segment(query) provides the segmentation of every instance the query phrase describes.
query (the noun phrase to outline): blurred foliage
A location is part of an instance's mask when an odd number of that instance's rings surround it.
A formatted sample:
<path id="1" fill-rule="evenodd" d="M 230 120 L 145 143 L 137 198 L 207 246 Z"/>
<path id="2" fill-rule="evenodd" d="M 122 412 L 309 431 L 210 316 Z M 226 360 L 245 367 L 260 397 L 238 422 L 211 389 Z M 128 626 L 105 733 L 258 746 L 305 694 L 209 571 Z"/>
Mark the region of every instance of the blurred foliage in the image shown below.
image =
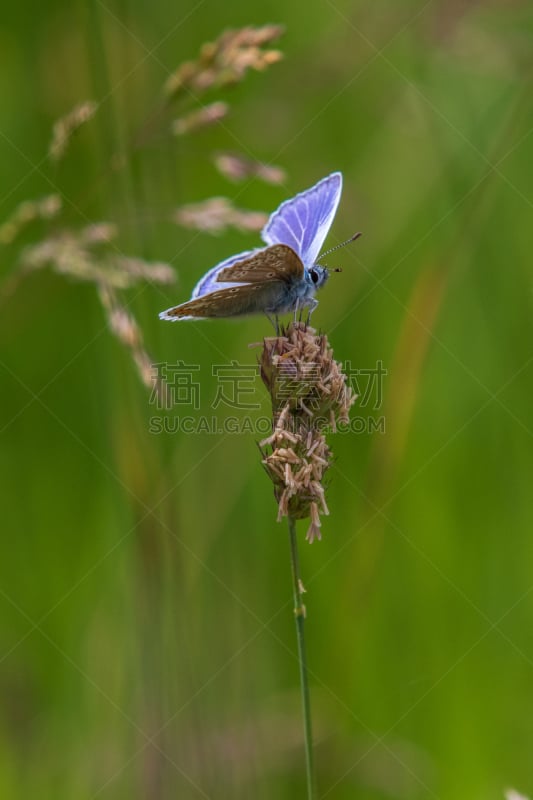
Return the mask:
<path id="1" fill-rule="evenodd" d="M 276 523 L 276 505 L 251 434 L 151 434 L 151 418 L 164 413 L 139 378 L 131 336 L 141 358 L 199 366 L 200 412 L 211 417 L 217 389 L 214 366 L 232 362 L 255 366 L 257 351 L 247 347 L 270 331 L 265 319 L 174 326 L 158 321 L 157 312 L 186 298 L 202 272 L 225 257 L 258 244 L 258 235 L 232 229 L 216 237 L 175 225 L 175 209 L 225 195 L 236 208 L 268 211 L 336 168 L 344 173 L 345 189 L 328 246 L 362 229 L 362 240 L 329 258 L 345 270 L 325 288 L 313 321 L 326 331 L 338 358 L 359 369 L 385 368 L 383 407 L 354 406 L 360 432 L 333 437 L 334 461 L 322 542 L 302 546 L 321 798 L 496 800 L 510 787 L 531 796 L 533 558 L 531 285 L 533 12 L 530 3 L 312 0 L 305 7 L 283 3 L 127 2 L 50 3 L 6 6 L 0 25 L 0 132 L 1 472 L 4 543 L 0 572 L 1 648 L 0 798 L 295 798 L 304 794 L 303 756 L 286 528 Z M 175 99 L 183 105 L 169 108 L 168 79 L 224 31 L 275 22 L 285 27 L 270 68 Z M 53 268 L 21 271 L 21 257 L 64 231 L 86 232 L 104 221 L 115 231 L 100 269 L 116 269 L 119 256 L 136 269 L 136 281 L 82 280 Z M 213 162 L 225 151 L 287 171 L 280 185 L 268 185 L 254 168 L 242 183 L 231 183 Z M 177 286 L 138 275 L 139 264 L 175 267 Z M 57 160 L 58 130 L 72 136 Z M 370 420 L 384 415 L 386 432 L 372 431 Z M 269 400 L 258 384 L 259 416 Z M 66 116 L 85 103 L 85 120 Z"/>

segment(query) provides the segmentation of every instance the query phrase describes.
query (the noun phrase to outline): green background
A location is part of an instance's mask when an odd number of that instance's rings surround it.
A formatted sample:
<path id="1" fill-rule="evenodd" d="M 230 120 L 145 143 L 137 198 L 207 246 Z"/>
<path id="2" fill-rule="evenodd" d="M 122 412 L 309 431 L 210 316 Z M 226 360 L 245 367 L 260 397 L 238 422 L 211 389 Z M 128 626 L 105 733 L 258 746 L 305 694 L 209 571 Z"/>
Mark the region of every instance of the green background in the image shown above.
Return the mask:
<path id="1" fill-rule="evenodd" d="M 178 205 L 227 194 L 238 206 L 268 211 L 337 168 L 344 173 L 344 195 L 327 243 L 330 247 L 361 229 L 364 238 L 328 259 L 345 269 L 325 287 L 313 321 L 328 333 L 338 359 L 364 369 L 384 361 L 383 407 L 353 407 L 354 417 L 386 416 L 386 433 L 338 434 L 331 442 L 335 455 L 322 541 L 308 546 L 300 523 L 319 789 L 321 798 L 499 800 L 509 786 L 533 794 L 533 587 L 531 253 L 533 162 L 531 56 L 533 13 L 529 4 L 312 0 L 306 4 L 94 0 L 87 2 L 6 5 L 0 26 L 0 220 L 6 219 L 20 202 L 58 191 L 66 198 L 61 224 L 75 229 L 97 219 L 117 222 L 121 252 L 175 265 L 177 286 L 140 285 L 123 296 L 141 326 L 153 360 L 201 365 L 201 412 L 209 415 L 216 390 L 213 364 L 254 364 L 258 351 L 248 347 L 270 331 L 266 319 L 173 325 L 158 321 L 157 312 L 186 298 L 201 273 L 228 255 L 257 245 L 258 235 L 229 232 L 217 238 L 175 226 L 167 218 Z M 1 297 L 1 485 L 2 489 L 0 797 L 5 798 L 293 798 L 306 796 L 286 526 L 276 523 L 276 506 L 252 435 L 150 435 L 153 407 L 127 350 L 110 334 L 95 288 L 46 270 L 30 276 Z M 224 123 L 180 140 L 162 135 L 133 157 L 118 175 L 106 165 L 151 113 L 168 74 L 226 28 L 267 22 L 284 24 L 283 61 L 222 95 L 232 108 Z M 211 152 L 231 149 L 286 168 L 284 185 L 229 184 L 212 165 Z M 103 103 L 57 168 L 46 157 L 52 123 L 87 97 Z M 37 222 L 15 246 L 2 248 L 2 281 L 15 270 L 21 247 L 48 234 Z M 256 385 L 263 413 L 269 413 L 266 393 Z"/>

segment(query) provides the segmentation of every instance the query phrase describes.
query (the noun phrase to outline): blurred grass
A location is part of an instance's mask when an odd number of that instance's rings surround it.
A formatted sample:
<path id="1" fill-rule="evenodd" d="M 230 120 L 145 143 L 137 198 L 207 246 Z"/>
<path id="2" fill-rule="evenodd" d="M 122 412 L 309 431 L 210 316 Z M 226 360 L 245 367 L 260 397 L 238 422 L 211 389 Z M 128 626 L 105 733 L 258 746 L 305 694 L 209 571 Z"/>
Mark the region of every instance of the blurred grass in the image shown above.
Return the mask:
<path id="1" fill-rule="evenodd" d="M 60 186 L 71 226 L 104 219 L 119 223 L 121 251 L 176 264 L 178 287 L 145 286 L 126 295 L 155 360 L 201 364 L 202 407 L 207 410 L 216 392 L 210 366 L 225 362 L 256 363 L 248 344 L 265 334 L 263 319 L 175 327 L 159 323 L 156 312 L 186 297 L 201 273 L 227 255 L 254 245 L 258 237 L 232 233 L 214 239 L 170 225 L 167 212 L 181 204 L 227 193 L 240 206 L 267 210 L 337 168 L 344 172 L 345 191 L 329 242 L 331 246 L 361 228 L 364 238 L 335 257 L 345 271 L 331 279 L 315 318 L 329 334 L 337 357 L 366 368 L 384 362 L 386 434 L 338 435 L 323 542 L 303 548 L 321 796 L 340 798 L 440 798 L 497 800 L 509 784 L 533 794 L 530 752 L 533 712 L 531 436 L 531 268 L 532 160 L 531 7 L 522 3 L 354 3 L 313 0 L 304 10 L 279 3 L 228 4 L 55 3 L 40 7 L 10 6 L 1 23 L 0 219 L 6 219 L 19 202 L 48 194 Z M 275 523 L 275 506 L 251 436 L 153 436 L 147 429 L 153 410 L 128 354 L 110 334 L 93 288 L 47 271 L 29 277 L 1 302 L 3 549 L 0 584 L 3 718 L 0 729 L 0 796 L 8 798 L 298 797 L 304 792 L 301 739 L 286 530 Z M 262 75 L 252 74 L 228 96 L 233 111 L 226 122 L 184 140 L 163 139 L 132 158 L 127 170 L 110 173 L 107 162 L 151 112 L 168 73 L 227 27 L 270 21 L 286 24 L 285 61 Z M 274 189 L 256 181 L 235 188 L 218 175 L 205 155 L 212 150 L 238 149 L 288 169 L 287 185 Z M 53 122 L 89 97 L 104 101 L 94 121 L 81 130 L 64 162 L 55 169 L 45 158 Z M 10 275 L 18 249 L 4 247 L 0 275 Z M 23 243 L 46 233 L 37 223 Z"/>

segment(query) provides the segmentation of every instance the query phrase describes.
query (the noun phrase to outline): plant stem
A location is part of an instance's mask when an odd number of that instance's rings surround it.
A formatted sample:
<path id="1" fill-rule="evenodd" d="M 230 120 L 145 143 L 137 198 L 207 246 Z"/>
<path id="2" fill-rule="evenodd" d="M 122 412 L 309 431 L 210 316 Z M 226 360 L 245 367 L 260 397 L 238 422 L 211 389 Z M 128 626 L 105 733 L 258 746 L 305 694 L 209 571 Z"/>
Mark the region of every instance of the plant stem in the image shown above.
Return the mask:
<path id="1" fill-rule="evenodd" d="M 304 630 L 304 625 L 306 612 L 302 596 L 304 589 L 300 578 L 300 574 L 295 519 L 289 515 L 288 519 L 291 559 L 291 568 L 293 584 L 294 609 L 297 635 L 299 668 L 304 725 L 307 783 L 307 794 L 308 800 L 316 800 L 316 789 L 314 771 L 310 700 Z"/>

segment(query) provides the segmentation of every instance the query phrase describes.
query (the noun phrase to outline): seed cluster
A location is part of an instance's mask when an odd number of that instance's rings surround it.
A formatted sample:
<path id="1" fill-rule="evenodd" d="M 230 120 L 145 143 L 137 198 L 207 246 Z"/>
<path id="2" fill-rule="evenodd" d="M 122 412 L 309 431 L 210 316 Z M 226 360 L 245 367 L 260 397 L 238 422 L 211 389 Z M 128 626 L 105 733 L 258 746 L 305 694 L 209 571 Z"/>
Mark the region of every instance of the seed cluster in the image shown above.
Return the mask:
<path id="1" fill-rule="evenodd" d="M 325 497 L 324 476 L 331 463 L 332 453 L 326 442 L 326 431 L 335 431 L 339 421 L 347 422 L 350 408 L 357 398 L 347 383 L 341 366 L 333 357 L 333 353 L 326 336 L 303 324 L 294 322 L 280 336 L 265 338 L 260 361 L 261 377 L 271 396 L 273 415 L 273 433 L 259 444 L 264 466 L 274 486 L 274 492 L 278 505 L 278 522 L 284 516 L 291 516 L 296 519 L 311 518 L 306 538 L 311 542 L 316 538 L 320 539 L 320 515 L 329 513 Z"/>

